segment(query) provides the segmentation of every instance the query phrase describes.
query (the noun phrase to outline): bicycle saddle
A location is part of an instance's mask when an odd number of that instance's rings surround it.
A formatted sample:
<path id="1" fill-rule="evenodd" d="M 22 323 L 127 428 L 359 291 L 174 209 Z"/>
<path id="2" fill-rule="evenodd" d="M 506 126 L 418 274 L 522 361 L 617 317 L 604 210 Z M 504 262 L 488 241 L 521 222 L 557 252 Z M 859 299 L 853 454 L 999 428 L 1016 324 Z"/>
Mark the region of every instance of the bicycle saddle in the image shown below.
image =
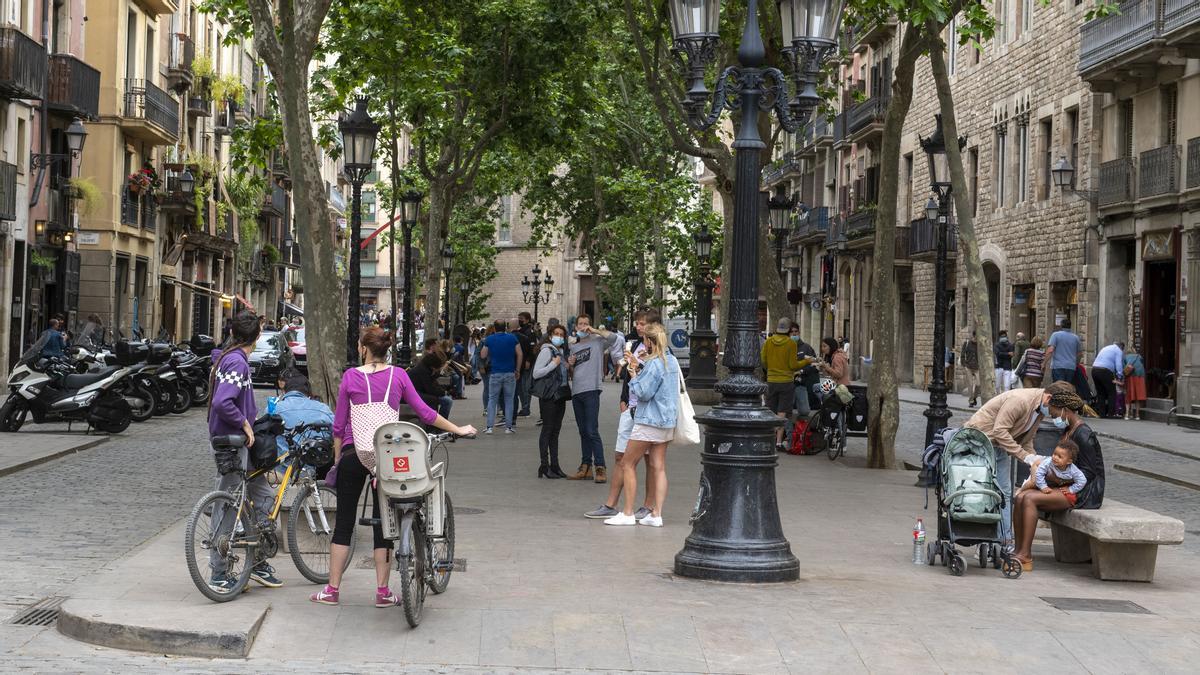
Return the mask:
<path id="1" fill-rule="evenodd" d="M 214 448 L 222 448 L 220 449 L 235 448 L 233 449 L 244 447 L 246 442 L 246 435 L 240 434 L 232 434 L 212 437 L 211 441 Z"/>

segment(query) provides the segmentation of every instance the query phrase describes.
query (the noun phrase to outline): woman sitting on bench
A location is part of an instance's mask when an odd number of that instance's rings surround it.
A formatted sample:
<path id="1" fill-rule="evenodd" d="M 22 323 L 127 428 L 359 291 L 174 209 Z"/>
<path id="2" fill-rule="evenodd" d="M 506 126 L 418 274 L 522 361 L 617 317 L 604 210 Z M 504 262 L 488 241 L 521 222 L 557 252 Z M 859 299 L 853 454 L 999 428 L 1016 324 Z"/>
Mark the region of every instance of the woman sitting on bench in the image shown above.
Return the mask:
<path id="1" fill-rule="evenodd" d="M 1073 441 L 1079 451 L 1074 463 L 1083 473 L 1087 481 L 1083 489 L 1079 491 L 1074 504 L 1058 490 L 1047 494 L 1037 490 L 1026 490 L 1018 493 L 1014 499 L 1013 521 L 1015 540 L 1015 557 L 1021 561 L 1024 571 L 1032 571 L 1032 543 L 1040 512 L 1066 511 L 1072 508 L 1083 509 L 1099 509 L 1102 503 L 1104 488 L 1104 464 L 1098 437 L 1083 420 L 1084 415 L 1095 417 L 1096 413 L 1074 392 L 1052 393 L 1049 405 L 1049 417 L 1063 433 L 1061 439 Z"/>

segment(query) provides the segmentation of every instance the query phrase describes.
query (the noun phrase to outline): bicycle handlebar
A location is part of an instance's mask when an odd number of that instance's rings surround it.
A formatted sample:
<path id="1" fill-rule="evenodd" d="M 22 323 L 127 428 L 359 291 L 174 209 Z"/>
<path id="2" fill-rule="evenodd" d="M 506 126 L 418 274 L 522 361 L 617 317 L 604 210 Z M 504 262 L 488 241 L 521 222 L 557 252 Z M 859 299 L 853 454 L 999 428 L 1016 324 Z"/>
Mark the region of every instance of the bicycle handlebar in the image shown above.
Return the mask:
<path id="1" fill-rule="evenodd" d="M 454 442 L 460 438 L 471 440 L 476 438 L 476 435 L 458 435 L 451 432 L 441 432 L 443 433 L 429 434 L 429 437 L 432 442 Z"/>

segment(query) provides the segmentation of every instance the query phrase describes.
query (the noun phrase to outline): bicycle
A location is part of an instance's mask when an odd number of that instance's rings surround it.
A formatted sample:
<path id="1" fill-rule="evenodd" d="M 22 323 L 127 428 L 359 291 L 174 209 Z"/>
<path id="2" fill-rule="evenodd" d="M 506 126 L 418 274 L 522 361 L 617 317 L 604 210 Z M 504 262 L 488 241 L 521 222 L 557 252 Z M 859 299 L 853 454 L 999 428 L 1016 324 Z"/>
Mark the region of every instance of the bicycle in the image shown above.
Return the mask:
<path id="1" fill-rule="evenodd" d="M 402 603 L 407 624 L 414 628 L 419 625 L 427 588 L 437 594 L 446 592 L 454 564 L 454 518 L 452 502 L 445 488 L 449 452 L 447 444 L 460 438 L 450 433 L 428 434 L 414 423 L 397 421 L 381 425 L 375 432 L 376 466 L 376 498 L 380 506 L 380 519 L 360 517 L 360 525 L 381 525 L 384 538 L 396 542 L 395 562 L 401 577 Z M 433 458 L 436 448 L 445 452 L 445 460 L 434 464 Z"/>
<path id="2" fill-rule="evenodd" d="M 822 435 L 829 459 L 833 461 L 845 455 L 847 442 L 846 406 L 841 404 L 836 395 L 831 392 L 822 402 L 821 409 L 816 417 L 820 420 Z M 827 422 L 833 421 L 832 426 Z"/>
<path id="3" fill-rule="evenodd" d="M 267 467 L 251 469 L 244 435 L 236 434 L 215 438 L 213 444 L 217 454 L 218 467 L 223 473 L 236 472 L 241 475 L 240 485 L 231 492 L 216 490 L 202 497 L 189 515 L 185 538 L 185 551 L 189 573 L 200 592 L 214 602 L 226 602 L 237 597 L 245 587 L 255 566 L 276 556 L 280 543 L 276 522 L 282 507 L 285 491 L 292 485 L 300 486 L 289 511 L 287 531 L 288 551 L 299 572 L 312 583 L 323 584 L 329 581 L 329 545 L 337 510 L 337 499 L 335 490 L 316 480 L 314 467 L 328 464 L 332 458 L 331 426 L 325 422 L 299 425 L 282 433 L 289 450 Z M 254 516 L 256 509 L 247 489 L 249 481 L 274 473 L 277 468 L 284 468 L 284 474 L 275 490 L 269 518 L 259 523 Z M 201 573 L 202 568 L 214 572 L 222 567 L 233 584 L 216 585 Z"/>

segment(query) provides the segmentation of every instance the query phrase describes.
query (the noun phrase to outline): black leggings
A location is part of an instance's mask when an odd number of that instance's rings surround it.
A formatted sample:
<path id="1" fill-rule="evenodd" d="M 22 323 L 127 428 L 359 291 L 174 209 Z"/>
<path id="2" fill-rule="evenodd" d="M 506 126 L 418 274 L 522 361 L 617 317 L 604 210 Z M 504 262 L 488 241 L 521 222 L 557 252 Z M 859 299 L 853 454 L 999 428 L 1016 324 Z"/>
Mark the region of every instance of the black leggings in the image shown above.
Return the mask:
<path id="1" fill-rule="evenodd" d="M 558 451 L 559 437 L 566 408 L 566 402 L 547 398 L 539 398 L 541 418 L 543 422 L 540 433 L 539 442 L 540 463 L 544 466 L 548 465 L 557 467 L 559 463 L 559 455 Z"/>
<path id="2" fill-rule="evenodd" d="M 343 446 L 337 472 L 335 489 L 337 496 L 338 506 L 332 543 L 345 546 L 350 546 L 357 522 L 359 511 L 359 498 L 362 494 L 364 485 L 368 482 L 370 475 L 357 456 L 354 446 Z M 373 527 L 374 549 L 390 549 L 393 545 L 383 537 L 381 525 L 377 524 Z M 378 500 L 373 498 L 372 516 L 378 523 L 380 516 Z"/>

